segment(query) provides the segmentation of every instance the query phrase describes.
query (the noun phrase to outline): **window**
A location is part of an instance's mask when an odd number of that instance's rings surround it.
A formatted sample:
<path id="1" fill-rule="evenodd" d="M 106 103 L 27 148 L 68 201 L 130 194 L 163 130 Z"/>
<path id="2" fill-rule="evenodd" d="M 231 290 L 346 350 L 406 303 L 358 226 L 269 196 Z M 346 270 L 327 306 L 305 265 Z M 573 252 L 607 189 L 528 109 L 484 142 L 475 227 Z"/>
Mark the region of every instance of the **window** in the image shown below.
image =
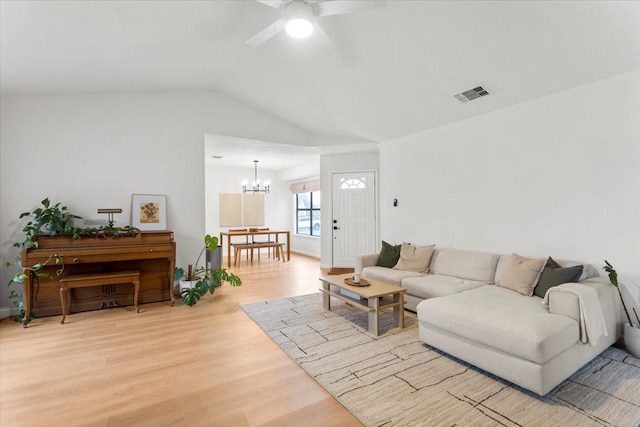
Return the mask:
<path id="1" fill-rule="evenodd" d="M 321 203 L 320 191 L 308 192 L 295 194 L 296 204 L 296 234 L 304 235 L 317 236 L 321 235 Z"/>
<path id="2" fill-rule="evenodd" d="M 359 179 L 358 178 L 352 179 L 341 179 L 341 189 L 345 190 L 348 189 L 366 189 L 366 177 L 363 177 Z"/>

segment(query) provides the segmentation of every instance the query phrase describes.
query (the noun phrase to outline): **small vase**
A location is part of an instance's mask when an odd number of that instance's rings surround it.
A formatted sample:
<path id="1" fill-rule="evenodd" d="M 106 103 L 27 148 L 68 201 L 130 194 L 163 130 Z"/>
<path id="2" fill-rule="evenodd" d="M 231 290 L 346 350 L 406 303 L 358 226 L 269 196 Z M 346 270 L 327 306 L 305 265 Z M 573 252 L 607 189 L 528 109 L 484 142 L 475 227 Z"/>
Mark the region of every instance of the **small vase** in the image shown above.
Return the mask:
<path id="1" fill-rule="evenodd" d="M 181 291 L 186 288 L 192 288 L 195 286 L 196 282 L 197 281 L 189 281 L 181 280 L 179 281 L 180 291 Z"/>
<path id="2" fill-rule="evenodd" d="M 640 358 L 640 328 L 633 327 L 629 323 L 625 323 L 624 328 L 624 342 L 627 349 L 629 353 L 636 357 Z"/>
<path id="3" fill-rule="evenodd" d="M 207 250 L 206 255 L 206 268 L 209 270 L 215 270 L 221 268 L 222 264 L 222 259 L 221 257 L 222 253 L 221 246 L 219 246 L 213 250 Z"/>

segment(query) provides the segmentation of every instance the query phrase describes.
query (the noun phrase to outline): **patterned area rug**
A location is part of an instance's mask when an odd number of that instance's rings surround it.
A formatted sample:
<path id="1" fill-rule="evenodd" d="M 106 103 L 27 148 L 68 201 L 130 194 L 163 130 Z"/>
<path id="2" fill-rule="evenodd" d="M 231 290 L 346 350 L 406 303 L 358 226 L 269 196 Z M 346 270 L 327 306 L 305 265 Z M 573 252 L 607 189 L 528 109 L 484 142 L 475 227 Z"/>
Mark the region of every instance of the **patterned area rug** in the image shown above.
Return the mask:
<path id="1" fill-rule="evenodd" d="M 365 425 L 372 426 L 624 426 L 640 426 L 640 360 L 617 348 L 608 349 L 543 398 L 422 344 L 418 338 L 418 323 L 415 315 L 406 311 L 405 329 L 393 328 L 391 313 L 381 315 L 381 336 L 376 337 L 367 332 L 367 314 L 332 298 L 332 312 L 322 310 L 322 294 L 311 294 L 279 300 L 243 305 L 242 309 L 292 358 L 331 393 Z"/>

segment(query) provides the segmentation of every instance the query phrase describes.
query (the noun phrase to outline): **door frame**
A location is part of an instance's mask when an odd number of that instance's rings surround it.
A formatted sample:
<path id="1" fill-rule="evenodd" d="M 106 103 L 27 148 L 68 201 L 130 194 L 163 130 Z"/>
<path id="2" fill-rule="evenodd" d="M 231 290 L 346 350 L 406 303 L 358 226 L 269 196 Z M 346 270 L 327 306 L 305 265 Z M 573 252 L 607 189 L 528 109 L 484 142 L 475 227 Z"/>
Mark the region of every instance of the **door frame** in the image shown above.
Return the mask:
<path id="1" fill-rule="evenodd" d="M 330 219 L 329 223 L 331 232 L 329 240 L 330 240 L 330 263 L 332 268 L 335 267 L 334 262 L 334 246 L 333 225 L 334 215 L 333 196 L 334 198 L 333 181 L 334 175 L 341 174 L 373 173 L 374 181 L 374 192 L 373 196 L 374 210 L 374 239 L 376 243 L 376 248 L 378 248 L 379 236 L 379 226 L 380 228 L 379 220 L 380 216 L 379 207 L 379 187 L 378 170 L 366 168 L 368 169 L 344 170 L 338 170 L 330 171 L 329 183 L 330 195 L 329 199 L 330 201 Z"/>

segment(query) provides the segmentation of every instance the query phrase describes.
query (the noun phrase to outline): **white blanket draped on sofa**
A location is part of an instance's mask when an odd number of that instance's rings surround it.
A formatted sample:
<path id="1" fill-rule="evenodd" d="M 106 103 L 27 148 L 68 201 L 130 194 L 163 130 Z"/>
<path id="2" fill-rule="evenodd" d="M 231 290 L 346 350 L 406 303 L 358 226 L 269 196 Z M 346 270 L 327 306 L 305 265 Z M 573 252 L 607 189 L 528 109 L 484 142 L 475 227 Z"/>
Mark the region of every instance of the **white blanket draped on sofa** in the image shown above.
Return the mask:
<path id="1" fill-rule="evenodd" d="M 597 292 L 594 288 L 578 283 L 567 283 L 550 288 L 547 292 L 542 302 L 544 305 L 548 305 L 549 297 L 552 292 L 561 292 L 573 294 L 577 297 L 579 303 L 580 333 L 580 340 L 584 343 L 588 343 L 592 346 L 596 346 L 600 337 L 604 336 L 608 336 L 607 329 L 602 309 L 599 300 Z"/>

